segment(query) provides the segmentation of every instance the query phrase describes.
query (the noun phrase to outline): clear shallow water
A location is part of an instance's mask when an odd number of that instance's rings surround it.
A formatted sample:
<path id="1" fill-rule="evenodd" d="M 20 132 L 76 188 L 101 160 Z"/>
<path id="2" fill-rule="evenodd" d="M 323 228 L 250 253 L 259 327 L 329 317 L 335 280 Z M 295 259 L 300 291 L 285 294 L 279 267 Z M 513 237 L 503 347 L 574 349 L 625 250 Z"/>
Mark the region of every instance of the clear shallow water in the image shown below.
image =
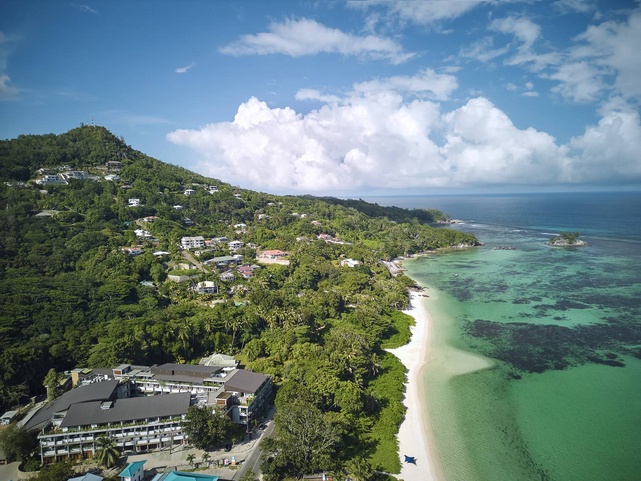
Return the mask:
<path id="1" fill-rule="evenodd" d="M 426 390 L 431 423 L 448 480 L 475 481 L 555 480 L 560 481 L 624 481 L 641 479 L 641 280 L 641 193 L 571 194 L 371 198 L 366 200 L 389 206 L 438 208 L 466 222 L 454 228 L 474 233 L 486 245 L 473 250 L 422 257 L 406 263 L 409 275 L 428 288 L 428 307 L 435 320 L 430 359 L 426 373 Z M 579 231 L 590 246 L 579 249 L 550 248 L 544 241 L 560 231 Z"/>

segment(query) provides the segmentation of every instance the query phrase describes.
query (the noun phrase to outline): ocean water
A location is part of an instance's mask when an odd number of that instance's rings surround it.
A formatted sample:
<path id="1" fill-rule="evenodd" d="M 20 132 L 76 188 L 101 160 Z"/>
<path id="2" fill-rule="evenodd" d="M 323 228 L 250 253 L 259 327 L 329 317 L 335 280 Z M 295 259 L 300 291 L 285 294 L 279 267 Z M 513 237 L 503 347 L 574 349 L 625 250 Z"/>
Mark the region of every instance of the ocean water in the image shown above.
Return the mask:
<path id="1" fill-rule="evenodd" d="M 465 222 L 453 227 L 475 234 L 485 245 L 476 249 L 418 257 L 405 263 L 409 275 L 426 288 L 428 309 L 434 318 L 429 360 L 425 375 L 429 418 L 439 453 L 448 481 L 515 481 L 526 480 L 573 481 L 641 481 L 641 193 L 576 193 L 481 196 L 376 197 L 364 199 L 388 206 L 438 208 Z M 561 231 L 578 231 L 589 246 L 580 248 L 555 248 L 546 245 L 546 240 Z"/>

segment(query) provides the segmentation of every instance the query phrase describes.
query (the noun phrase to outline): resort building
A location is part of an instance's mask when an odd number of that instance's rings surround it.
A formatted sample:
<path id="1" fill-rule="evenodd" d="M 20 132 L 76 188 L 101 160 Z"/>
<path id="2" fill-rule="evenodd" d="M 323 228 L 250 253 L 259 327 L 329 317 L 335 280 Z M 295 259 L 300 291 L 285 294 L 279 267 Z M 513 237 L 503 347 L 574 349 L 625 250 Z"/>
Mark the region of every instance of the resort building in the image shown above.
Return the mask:
<path id="1" fill-rule="evenodd" d="M 185 365 L 170 363 L 148 367 L 124 364 L 111 369 L 75 369 L 70 373 L 73 383 L 77 386 L 35 413 L 25 424 L 25 429 L 40 429 L 39 435 L 41 462 L 46 463 L 92 458 L 99 447 L 96 439 L 105 435 L 116 440 L 116 445 L 124 452 L 138 453 L 188 444 L 188 437 L 183 430 L 182 423 L 191 405 L 222 409 L 235 423 L 247 425 L 271 404 L 273 393 L 272 382 L 269 376 L 236 368 L 237 362 L 230 356 L 215 354 L 202 360 L 200 365 Z"/>
<path id="2" fill-rule="evenodd" d="M 124 452 L 136 452 L 159 449 L 187 443 L 187 437 L 183 430 L 182 424 L 190 404 L 190 393 L 179 393 L 164 396 L 140 397 L 91 401 L 72 404 L 64 414 L 59 425 L 52 422 L 45 427 L 38 436 L 41 454 L 41 461 L 46 464 L 68 460 L 91 458 L 100 447 L 96 442 L 99 437 L 106 435 L 116 440 L 116 445 Z M 74 390 L 83 390 L 89 386 L 83 386 Z"/>

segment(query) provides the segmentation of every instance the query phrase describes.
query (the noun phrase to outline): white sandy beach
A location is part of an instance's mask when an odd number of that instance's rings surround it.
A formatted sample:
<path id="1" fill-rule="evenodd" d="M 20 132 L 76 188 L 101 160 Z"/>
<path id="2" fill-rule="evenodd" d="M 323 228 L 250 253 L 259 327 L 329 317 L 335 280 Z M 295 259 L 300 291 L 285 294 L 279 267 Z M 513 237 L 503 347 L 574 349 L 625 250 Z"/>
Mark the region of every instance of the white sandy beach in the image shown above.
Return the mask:
<path id="1" fill-rule="evenodd" d="M 390 350 L 408 369 L 404 404 L 407 409 L 405 418 L 399 429 L 398 437 L 400 449 L 399 453 L 402 465 L 401 472 L 398 477 L 404 481 L 444 481 L 445 479 L 431 435 L 422 373 L 429 351 L 428 343 L 431 320 L 420 293 L 410 292 L 411 305 L 410 309 L 404 312 L 412 316 L 417 324 L 411 328 L 412 336 L 409 343 L 399 348 Z M 413 456 L 416 460 L 416 464 L 404 462 L 404 455 Z"/>

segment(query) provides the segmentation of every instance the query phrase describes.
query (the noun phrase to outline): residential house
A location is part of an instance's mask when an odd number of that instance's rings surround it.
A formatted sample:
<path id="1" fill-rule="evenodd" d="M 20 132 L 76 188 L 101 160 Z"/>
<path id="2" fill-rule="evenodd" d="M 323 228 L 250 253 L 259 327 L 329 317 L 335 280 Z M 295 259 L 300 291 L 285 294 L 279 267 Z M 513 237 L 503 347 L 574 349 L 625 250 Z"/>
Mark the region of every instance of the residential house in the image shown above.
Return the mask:
<path id="1" fill-rule="evenodd" d="M 343 259 L 340 261 L 340 265 L 352 268 L 357 267 L 360 263 L 359 261 L 349 258 L 347 259 Z"/>
<path id="2" fill-rule="evenodd" d="M 184 225 L 189 226 L 195 225 L 194 224 L 194 223 L 191 219 L 186 217 L 183 220 Z"/>
<path id="3" fill-rule="evenodd" d="M 263 250 L 259 255 L 260 258 L 271 259 L 278 259 L 284 257 L 288 255 L 288 253 L 280 250 Z"/>
<path id="4" fill-rule="evenodd" d="M 185 249 L 201 248 L 205 246 L 205 239 L 201 236 L 196 236 L 192 237 L 181 237 L 181 247 Z"/>
<path id="5" fill-rule="evenodd" d="M 16 417 L 18 413 L 17 409 L 12 411 L 8 411 L 3 414 L 0 418 L 0 425 L 7 425 L 11 423 Z"/>
<path id="6" fill-rule="evenodd" d="M 45 176 L 41 178 L 36 180 L 35 182 L 40 185 L 67 185 L 68 183 L 63 177 L 56 175 L 45 175 Z"/>
<path id="7" fill-rule="evenodd" d="M 153 238 L 153 237 L 147 230 L 139 229 L 135 229 L 134 232 L 135 233 L 137 237 L 142 238 L 146 240 Z"/>
<path id="8" fill-rule="evenodd" d="M 258 220 L 267 220 L 271 218 L 269 215 L 265 214 L 259 214 L 258 216 Z"/>
<path id="9" fill-rule="evenodd" d="M 112 171 L 117 171 L 121 170 L 123 164 L 119 161 L 109 161 L 105 163 L 107 170 Z"/>
<path id="10" fill-rule="evenodd" d="M 226 272 L 221 273 L 219 277 L 221 281 L 226 282 L 230 282 L 235 280 L 235 274 L 231 271 L 224 271 Z"/>
<path id="11" fill-rule="evenodd" d="M 238 230 L 235 232 L 245 232 L 247 228 L 247 225 L 244 223 L 239 223 L 232 226 L 236 229 Z"/>
<path id="12" fill-rule="evenodd" d="M 175 205 L 172 207 L 176 210 L 180 210 L 179 211 L 183 209 L 183 206 L 181 205 Z"/>
<path id="13" fill-rule="evenodd" d="M 228 247 L 231 252 L 234 252 L 244 247 L 244 243 L 242 241 L 234 240 L 235 241 L 231 241 L 228 243 Z"/>
<path id="14" fill-rule="evenodd" d="M 245 264 L 238 267 L 238 271 L 243 278 L 248 279 L 253 277 L 254 275 L 254 271 L 261 268 L 257 265 L 251 265 Z"/>
<path id="15" fill-rule="evenodd" d="M 214 257 L 203 262 L 203 264 L 208 265 L 214 264 L 218 267 L 225 267 L 229 265 L 234 265 L 242 261 L 243 255 L 235 255 L 233 256 L 220 256 Z"/>
<path id="16" fill-rule="evenodd" d="M 216 283 L 212 281 L 201 281 L 190 289 L 199 294 L 216 294 L 218 291 L 218 287 Z"/>
<path id="17" fill-rule="evenodd" d="M 116 181 L 120 180 L 120 176 L 116 174 L 107 174 L 109 175 L 105 175 L 104 178 L 107 181 Z"/>
<path id="18" fill-rule="evenodd" d="M 156 216 L 149 216 L 142 218 L 142 221 L 145 222 L 150 223 L 154 223 L 159 218 Z"/>
<path id="19" fill-rule="evenodd" d="M 212 194 L 218 192 L 218 187 L 215 185 L 211 185 L 207 187 L 208 192 Z"/>
<path id="20" fill-rule="evenodd" d="M 141 246 L 134 246 L 130 247 L 125 247 L 121 248 L 122 251 L 127 253 L 131 256 L 141 255 L 143 252 L 143 250 Z"/>
<path id="21" fill-rule="evenodd" d="M 140 206 L 140 199 L 136 198 L 129 198 L 128 201 L 128 207 L 133 207 Z"/>
<path id="22" fill-rule="evenodd" d="M 189 196 L 195 194 L 196 191 L 193 189 L 186 189 L 184 192 L 184 194 L 185 196 Z"/>
<path id="23" fill-rule="evenodd" d="M 314 220 L 310 222 L 310 224 L 316 226 L 320 226 L 322 225 L 321 222 L 317 221 L 318 220 Z"/>
<path id="24" fill-rule="evenodd" d="M 228 238 L 224 236 L 219 236 L 221 237 L 215 237 L 210 240 L 215 243 L 219 243 L 228 242 L 229 240 Z"/>
<path id="25" fill-rule="evenodd" d="M 66 180 L 74 179 L 77 180 L 85 180 L 89 177 L 88 176 L 87 172 L 83 171 L 68 171 L 61 174 Z"/>

